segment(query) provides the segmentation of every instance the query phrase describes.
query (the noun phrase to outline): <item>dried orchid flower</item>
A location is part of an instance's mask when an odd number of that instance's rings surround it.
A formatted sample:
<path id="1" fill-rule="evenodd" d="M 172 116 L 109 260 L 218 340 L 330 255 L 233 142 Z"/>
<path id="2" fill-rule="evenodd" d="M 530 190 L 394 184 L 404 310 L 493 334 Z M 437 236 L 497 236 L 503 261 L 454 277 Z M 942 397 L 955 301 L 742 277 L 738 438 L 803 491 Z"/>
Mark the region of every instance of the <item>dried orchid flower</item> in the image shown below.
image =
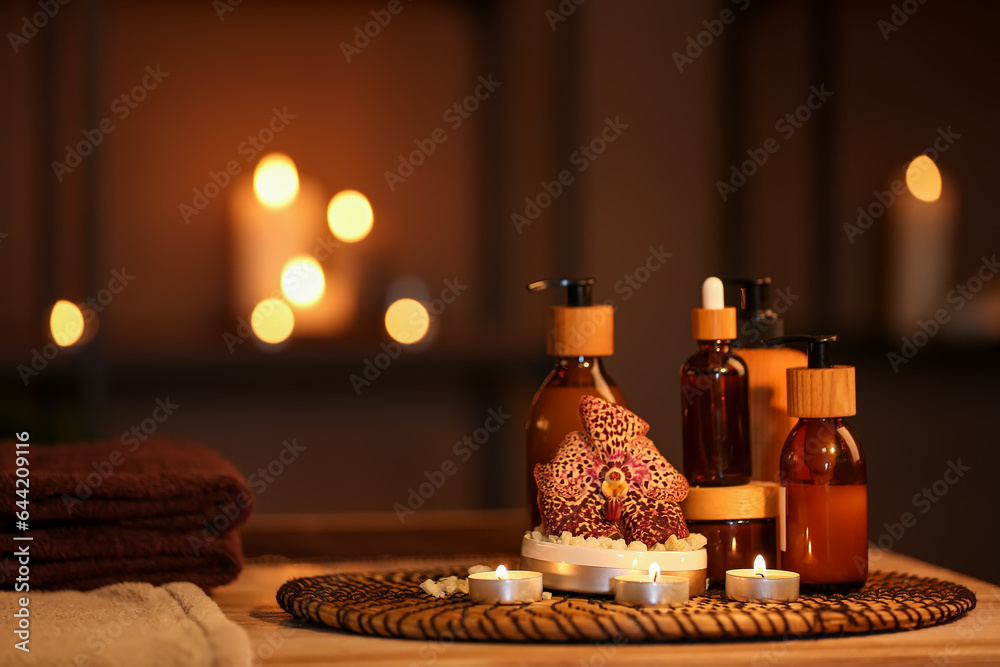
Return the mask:
<path id="1" fill-rule="evenodd" d="M 674 535 L 678 538 L 688 537 L 689 532 L 679 505 L 688 493 L 689 485 L 685 477 L 668 462 L 645 435 L 650 428 L 646 422 L 625 408 L 593 396 L 582 396 L 580 403 L 580 413 L 585 432 L 575 431 L 566 436 L 551 462 L 535 465 L 534 474 L 539 490 L 538 500 L 545 532 L 552 535 L 567 531 L 576 536 L 591 537 L 619 537 L 629 542 L 640 540 L 649 547 Z"/>

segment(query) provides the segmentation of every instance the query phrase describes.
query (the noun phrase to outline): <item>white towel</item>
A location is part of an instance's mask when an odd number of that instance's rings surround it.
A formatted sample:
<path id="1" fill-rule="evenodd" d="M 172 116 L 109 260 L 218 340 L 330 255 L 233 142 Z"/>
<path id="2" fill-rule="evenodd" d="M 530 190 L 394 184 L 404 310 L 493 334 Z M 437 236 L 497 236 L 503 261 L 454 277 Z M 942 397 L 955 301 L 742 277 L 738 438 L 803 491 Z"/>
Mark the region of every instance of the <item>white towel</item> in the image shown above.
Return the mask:
<path id="1" fill-rule="evenodd" d="M 244 667 L 250 663 L 251 649 L 246 631 L 225 616 L 219 607 L 196 585 L 185 581 L 157 586 L 145 583 L 121 583 L 85 592 L 67 591 L 18 593 L 0 592 L 0 615 L 6 628 L 0 648 L 0 665 L 19 665 L 45 667 Z M 27 653 L 13 646 L 22 640 L 11 630 L 18 630 L 18 620 L 13 615 L 20 609 L 19 598 L 29 598 L 30 639 Z"/>

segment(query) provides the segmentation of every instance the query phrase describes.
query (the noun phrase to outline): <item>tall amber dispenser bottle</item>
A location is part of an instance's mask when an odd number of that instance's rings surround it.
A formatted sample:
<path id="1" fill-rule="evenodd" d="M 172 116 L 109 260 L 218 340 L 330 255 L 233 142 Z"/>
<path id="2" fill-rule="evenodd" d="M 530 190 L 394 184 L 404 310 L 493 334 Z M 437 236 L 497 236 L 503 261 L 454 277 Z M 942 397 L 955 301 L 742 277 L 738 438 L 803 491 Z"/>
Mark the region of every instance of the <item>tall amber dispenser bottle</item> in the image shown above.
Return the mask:
<path id="1" fill-rule="evenodd" d="M 680 371 L 683 455 L 684 474 L 692 486 L 722 486 L 746 484 L 750 481 L 752 469 L 747 395 L 748 381 L 746 363 L 730 349 L 731 341 L 736 338 L 736 308 L 724 307 L 723 284 L 718 277 L 710 277 L 704 281 L 702 288 L 702 308 L 692 309 L 692 334 L 698 345 L 698 351 L 683 364 Z"/>
<path id="2" fill-rule="evenodd" d="M 772 304 L 770 291 L 771 279 L 767 277 L 751 279 L 725 279 L 724 284 L 740 287 L 740 300 L 737 307 L 737 337 L 735 345 L 740 357 L 747 363 L 750 440 L 753 479 L 775 483 L 779 481 L 779 461 L 784 441 L 797 420 L 787 414 L 787 368 L 806 366 L 806 355 L 800 349 L 778 346 L 765 346 L 764 340 L 784 335 L 784 323 L 780 313 L 791 304 L 786 295 Z"/>
<path id="3" fill-rule="evenodd" d="M 832 348 L 837 336 L 793 336 L 769 340 L 768 344 L 808 342 L 808 367 L 791 368 L 787 372 L 789 416 L 799 418 L 783 446 L 780 462 L 781 491 L 779 495 L 779 548 L 782 568 L 800 573 L 802 586 L 814 590 L 843 593 L 859 589 L 866 581 L 868 572 L 867 493 L 865 457 L 856 436 L 844 418 L 856 414 L 854 366 L 834 365 Z"/>
<path id="4" fill-rule="evenodd" d="M 532 283 L 526 287 L 531 291 L 540 291 L 552 287 L 565 287 L 567 291 L 567 306 L 551 306 L 547 313 L 547 353 L 555 358 L 555 364 L 533 398 L 527 426 L 527 452 L 526 467 L 530 529 L 541 524 L 534 470 L 536 464 L 550 461 L 568 432 L 584 430 L 579 414 L 580 396 L 591 395 L 628 407 L 621 391 L 605 369 L 603 358 L 614 354 L 613 305 L 592 305 L 593 278 L 545 280 Z"/>

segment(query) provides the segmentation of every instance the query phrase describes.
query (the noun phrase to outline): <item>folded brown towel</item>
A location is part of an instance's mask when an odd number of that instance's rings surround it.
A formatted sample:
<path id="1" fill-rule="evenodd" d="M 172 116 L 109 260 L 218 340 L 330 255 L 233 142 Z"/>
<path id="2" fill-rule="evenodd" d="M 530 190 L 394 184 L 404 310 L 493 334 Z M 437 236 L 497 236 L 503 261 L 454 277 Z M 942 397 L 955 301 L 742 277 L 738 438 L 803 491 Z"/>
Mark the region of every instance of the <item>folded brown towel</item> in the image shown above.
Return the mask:
<path id="1" fill-rule="evenodd" d="M 242 568 L 241 543 L 235 529 L 247 520 L 253 508 L 252 494 L 242 476 L 228 461 L 214 451 L 191 442 L 152 437 L 133 449 L 117 441 L 55 446 L 32 445 L 30 452 L 29 541 L 14 542 L 13 522 L 0 526 L 0 548 L 5 559 L 0 564 L 0 588 L 12 588 L 16 549 L 29 544 L 31 556 L 31 588 L 75 588 L 84 590 L 120 581 L 168 582 L 186 580 L 208 588 L 232 581 Z M 14 442 L 0 442 L 0 489 L 14 489 Z M 0 494 L 0 514 L 14 516 L 16 496 L 12 491 Z"/>
<path id="2" fill-rule="evenodd" d="M 126 521 L 131 524 L 193 529 L 217 516 L 227 503 L 236 503 L 241 492 L 247 500 L 253 498 L 241 474 L 223 457 L 209 448 L 187 441 L 164 438 L 149 438 L 137 447 L 114 441 L 49 446 L 33 445 L 30 450 L 30 512 L 32 522 L 94 520 Z M 15 445 L 13 441 L 0 442 L 0 488 L 14 488 Z M 13 516 L 17 498 L 12 492 L 0 494 L 0 515 Z M 245 521 L 250 511 L 243 510 L 234 522 L 237 526 Z"/>
<path id="3" fill-rule="evenodd" d="M 87 590 L 119 582 L 144 582 L 156 584 L 178 581 L 191 582 L 207 590 L 230 582 L 240 573 L 243 563 L 239 532 L 230 531 L 219 538 L 206 543 L 196 556 L 192 553 L 159 553 L 147 556 L 112 556 L 101 554 L 89 557 L 64 560 L 31 559 L 30 584 L 32 589 L 51 590 L 70 589 Z M 1 578 L 6 564 L 0 566 Z M 77 546 L 83 546 L 83 542 L 73 542 Z M 4 584 L 4 588 L 11 588 L 10 584 Z"/>

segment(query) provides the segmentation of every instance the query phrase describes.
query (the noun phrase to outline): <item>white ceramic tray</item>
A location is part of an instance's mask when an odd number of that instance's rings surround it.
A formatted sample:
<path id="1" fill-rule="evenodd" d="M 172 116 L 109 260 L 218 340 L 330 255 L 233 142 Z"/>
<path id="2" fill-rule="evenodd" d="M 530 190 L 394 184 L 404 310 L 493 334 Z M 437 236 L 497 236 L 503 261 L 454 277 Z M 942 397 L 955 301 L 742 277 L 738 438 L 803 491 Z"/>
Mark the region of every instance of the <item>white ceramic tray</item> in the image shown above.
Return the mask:
<path id="1" fill-rule="evenodd" d="M 522 541 L 521 558 L 521 568 L 543 572 L 544 588 L 583 593 L 612 594 L 614 576 L 629 574 L 646 574 L 654 561 L 660 566 L 662 575 L 686 576 L 690 582 L 690 594 L 694 596 L 704 592 L 707 584 L 707 553 L 704 548 L 690 551 L 645 551 L 617 550 L 558 544 L 536 540 L 526 536 Z"/>

